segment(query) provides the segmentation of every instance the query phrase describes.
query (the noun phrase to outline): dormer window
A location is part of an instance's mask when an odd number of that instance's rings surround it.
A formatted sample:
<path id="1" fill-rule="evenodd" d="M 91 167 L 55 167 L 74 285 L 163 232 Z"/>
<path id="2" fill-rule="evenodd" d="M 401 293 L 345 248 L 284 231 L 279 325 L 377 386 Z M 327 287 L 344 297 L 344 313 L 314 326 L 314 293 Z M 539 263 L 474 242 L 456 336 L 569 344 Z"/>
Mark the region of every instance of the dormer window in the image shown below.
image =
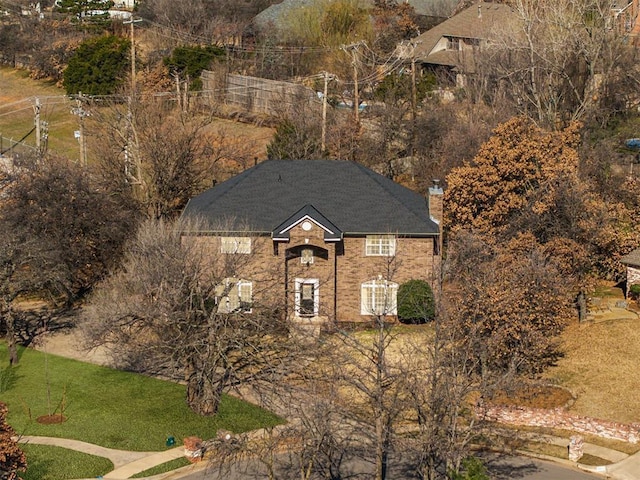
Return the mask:
<path id="1" fill-rule="evenodd" d="M 453 50 L 457 51 L 460 50 L 460 39 L 456 37 L 447 37 L 447 50 Z"/>

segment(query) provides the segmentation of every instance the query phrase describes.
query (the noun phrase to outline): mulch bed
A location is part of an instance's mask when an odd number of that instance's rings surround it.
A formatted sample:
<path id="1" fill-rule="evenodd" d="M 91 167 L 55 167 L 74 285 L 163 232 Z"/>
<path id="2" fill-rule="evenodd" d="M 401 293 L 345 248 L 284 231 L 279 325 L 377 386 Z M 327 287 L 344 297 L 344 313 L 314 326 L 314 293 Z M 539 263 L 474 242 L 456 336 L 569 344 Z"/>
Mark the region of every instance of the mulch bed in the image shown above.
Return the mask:
<path id="1" fill-rule="evenodd" d="M 43 424 L 58 424 L 62 423 L 68 419 L 63 415 L 59 414 L 54 414 L 52 415 L 45 415 L 41 416 L 36 419 L 38 423 Z"/>

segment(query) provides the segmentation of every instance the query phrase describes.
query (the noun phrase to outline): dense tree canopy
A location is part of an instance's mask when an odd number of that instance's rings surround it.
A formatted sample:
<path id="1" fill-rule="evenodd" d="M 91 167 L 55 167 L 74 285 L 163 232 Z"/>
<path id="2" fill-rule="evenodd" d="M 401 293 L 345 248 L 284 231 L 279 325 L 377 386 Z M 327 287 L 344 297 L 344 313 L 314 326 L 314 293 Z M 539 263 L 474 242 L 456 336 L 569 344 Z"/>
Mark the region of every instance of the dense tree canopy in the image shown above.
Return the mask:
<path id="1" fill-rule="evenodd" d="M 485 235 L 487 241 L 507 241 L 525 232 L 532 233 L 537 242 L 563 259 L 562 265 L 564 274 L 581 276 L 589 272 L 612 276 L 616 274 L 615 260 L 625 253 L 638 237 L 633 218 L 624 205 L 606 203 L 591 187 L 588 180 L 579 177 L 579 158 L 580 126 L 575 124 L 556 132 L 545 131 L 526 119 L 518 117 L 498 126 L 493 135 L 480 149 L 472 162 L 452 170 L 447 177 L 447 188 L 445 192 L 445 222 L 453 235 L 464 229 Z"/>
<path id="2" fill-rule="evenodd" d="M 505 244 L 497 246 L 488 244 L 479 236 L 460 231 L 450 246 L 448 257 L 447 276 L 450 287 L 445 290 L 447 316 L 454 321 L 449 325 L 458 341 L 465 343 L 478 365 L 478 373 L 506 375 L 536 375 L 555 362 L 561 354 L 559 337 L 569 317 L 570 312 L 566 285 L 553 258 L 539 246 L 531 235 L 521 235 Z"/>
<path id="3" fill-rule="evenodd" d="M 106 95 L 114 93 L 125 78 L 129 61 L 130 40 L 116 36 L 108 35 L 106 36 L 90 38 L 81 44 L 70 59 L 64 73 L 63 84 L 68 94 L 76 94 L 80 92 L 89 95 Z"/>
<path id="4" fill-rule="evenodd" d="M 557 186 L 559 181 L 569 176 L 576 177 L 578 161 L 579 125 L 574 125 L 560 132 L 545 132 L 524 118 L 514 118 L 496 128 L 490 140 L 483 145 L 471 163 L 453 170 L 447 178 L 445 221 L 453 231 L 464 228 L 486 233 L 500 234 L 509 228 L 511 218 L 526 208 L 533 208 L 541 213 L 552 207 L 557 196 Z M 547 193 L 543 198 L 533 200 L 535 194 L 542 189 Z"/>
<path id="5" fill-rule="evenodd" d="M 50 160 L 47 164 L 39 165 L 35 168 L 24 168 L 7 181 L 3 190 L 2 207 L 0 211 L 0 318 L 7 333 L 11 363 L 17 363 L 15 319 L 15 302 L 23 298 L 36 298 L 44 301 L 52 308 L 67 308 L 80 298 L 118 262 L 123 242 L 135 223 L 130 206 L 119 202 L 116 196 L 96 186 L 87 172 L 76 165 Z"/>
<path id="6" fill-rule="evenodd" d="M 190 80 L 190 89 L 195 90 L 200 90 L 202 86 L 202 82 L 200 76 L 203 70 L 209 68 L 212 61 L 216 58 L 223 57 L 225 52 L 220 48 L 213 46 L 208 46 L 204 47 L 198 46 L 183 46 L 175 48 L 170 56 L 164 58 L 164 63 L 173 75 L 177 75 L 181 78 Z"/>

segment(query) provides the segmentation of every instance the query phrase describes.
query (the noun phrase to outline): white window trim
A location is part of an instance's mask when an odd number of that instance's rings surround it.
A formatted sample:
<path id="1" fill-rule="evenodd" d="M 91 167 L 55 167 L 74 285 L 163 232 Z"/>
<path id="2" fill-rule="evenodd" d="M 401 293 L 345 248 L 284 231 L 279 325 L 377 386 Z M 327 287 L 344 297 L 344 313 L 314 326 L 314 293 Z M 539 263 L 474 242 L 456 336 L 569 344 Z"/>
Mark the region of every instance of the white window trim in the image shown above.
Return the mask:
<path id="1" fill-rule="evenodd" d="M 236 281 L 232 279 L 224 279 L 224 288 L 228 288 L 230 283 L 234 282 L 234 286 L 230 288 L 226 296 L 217 297 L 218 305 L 218 312 L 228 314 L 238 310 L 242 313 L 252 313 L 252 308 L 243 311 L 240 307 L 242 300 L 241 293 L 241 289 L 248 287 L 249 289 L 249 297 L 250 299 L 248 303 L 253 304 L 253 285 L 251 281 L 241 280 Z M 240 306 L 236 309 L 230 309 L 230 300 L 229 296 L 235 288 L 237 292 L 238 304 Z"/>
<path id="2" fill-rule="evenodd" d="M 395 256 L 396 250 L 396 237 L 393 235 L 367 235 L 365 241 L 365 256 L 383 256 L 390 257 Z M 383 248 L 386 242 L 388 242 L 389 251 L 387 253 L 383 252 Z"/>
<path id="3" fill-rule="evenodd" d="M 240 237 L 237 236 L 233 237 L 220 237 L 220 252 L 224 254 L 250 254 L 252 247 L 251 237 Z"/>
<path id="4" fill-rule="evenodd" d="M 361 284 L 361 315 L 397 315 L 397 296 L 398 284 L 385 280 L 371 280 Z M 384 304 L 383 311 L 376 311 L 376 297 L 380 292 L 384 295 Z M 366 290 L 371 290 L 371 296 L 367 295 Z M 371 298 L 371 304 L 369 304 L 369 298 Z"/>
<path id="5" fill-rule="evenodd" d="M 309 247 L 310 248 L 303 248 L 301 251 L 301 256 L 300 254 L 301 262 L 304 265 L 314 264 L 314 253 L 313 249 Z M 305 256 L 304 253 L 306 251 L 310 251 L 312 255 L 308 256 Z"/>
<path id="6" fill-rule="evenodd" d="M 319 279 L 315 279 L 295 278 L 295 317 L 301 317 L 308 318 L 310 315 L 300 315 L 302 287 L 303 284 L 313 284 L 314 292 L 314 309 L 313 316 L 317 316 L 319 311 L 319 300 L 320 296 L 319 285 Z"/>

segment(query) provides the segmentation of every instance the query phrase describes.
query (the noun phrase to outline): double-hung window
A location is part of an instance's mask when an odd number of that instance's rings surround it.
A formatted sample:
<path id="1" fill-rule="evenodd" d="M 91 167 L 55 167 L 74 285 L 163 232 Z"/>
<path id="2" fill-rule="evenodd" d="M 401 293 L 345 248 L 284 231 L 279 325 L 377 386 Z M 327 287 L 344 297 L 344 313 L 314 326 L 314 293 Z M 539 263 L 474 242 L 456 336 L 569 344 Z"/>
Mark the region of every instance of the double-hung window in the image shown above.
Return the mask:
<path id="1" fill-rule="evenodd" d="M 218 313 L 250 313 L 252 306 L 252 282 L 244 280 L 225 279 L 223 283 L 217 287 L 217 294 L 216 298 L 218 303 Z"/>
<path id="2" fill-rule="evenodd" d="M 251 254 L 251 237 L 221 237 L 221 253 L 230 254 Z"/>
<path id="3" fill-rule="evenodd" d="M 396 238 L 392 235 L 367 235 L 365 245 L 365 254 L 368 256 L 394 256 L 396 247 Z"/>
<path id="4" fill-rule="evenodd" d="M 398 284 L 385 280 L 373 280 L 361 284 L 361 315 L 393 315 L 397 314 L 397 294 Z"/>

